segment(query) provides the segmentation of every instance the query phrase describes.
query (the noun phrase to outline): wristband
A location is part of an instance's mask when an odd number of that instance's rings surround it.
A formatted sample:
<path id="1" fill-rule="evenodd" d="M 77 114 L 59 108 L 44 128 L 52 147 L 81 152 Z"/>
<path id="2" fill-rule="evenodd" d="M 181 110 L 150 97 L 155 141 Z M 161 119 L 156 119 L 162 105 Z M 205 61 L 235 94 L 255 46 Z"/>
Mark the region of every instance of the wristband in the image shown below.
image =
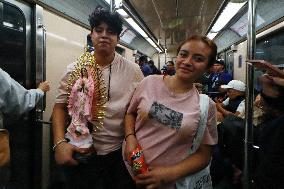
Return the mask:
<path id="1" fill-rule="evenodd" d="M 126 142 L 127 137 L 132 136 L 130 135 L 136 136 L 135 133 L 129 133 L 131 134 L 127 134 L 124 139 Z"/>
<path id="2" fill-rule="evenodd" d="M 55 150 L 60 144 L 64 142 L 68 142 L 65 138 L 60 140 L 53 146 L 52 150 L 53 149 L 54 152 Z"/>

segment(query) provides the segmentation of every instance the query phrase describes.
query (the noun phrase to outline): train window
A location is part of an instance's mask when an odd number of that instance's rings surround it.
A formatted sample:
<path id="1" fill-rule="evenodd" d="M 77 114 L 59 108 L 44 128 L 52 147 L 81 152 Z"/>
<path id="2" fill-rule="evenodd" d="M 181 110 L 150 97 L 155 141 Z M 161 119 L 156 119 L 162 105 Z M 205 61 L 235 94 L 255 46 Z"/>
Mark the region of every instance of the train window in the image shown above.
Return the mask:
<path id="1" fill-rule="evenodd" d="M 23 19 L 22 18 L 23 15 L 22 14 L 19 10 L 11 6 L 7 5 L 5 6 L 4 4 L 3 13 L 3 27 L 5 27 L 11 29 L 16 30 L 20 32 L 23 32 L 24 28 L 24 24 L 25 20 Z"/>
<path id="2" fill-rule="evenodd" d="M 278 32 L 275 34 L 264 38 L 258 41 L 257 40 L 256 49 L 256 58 L 259 59 L 263 59 L 268 61 L 275 65 L 282 64 L 284 63 L 284 53 L 283 55 L 284 49 L 284 37 L 283 30 L 279 32 Z"/>
<path id="3" fill-rule="evenodd" d="M 21 11 L 17 8 L 8 4 L 3 3 L 3 7 L 2 12 L 3 17 L 2 22 L 0 25 L 0 49 L 1 53 L 0 56 L 0 60 L 1 68 L 8 72 L 13 78 L 23 85 L 25 85 L 26 62 L 26 58 L 25 51 L 26 51 L 25 44 L 25 17 Z"/>
<path id="4" fill-rule="evenodd" d="M 272 35 L 270 35 L 261 39 L 257 41 L 256 46 L 256 52 L 255 59 L 262 59 L 268 61 L 273 64 L 276 65 L 284 64 L 284 54 L 283 56 L 284 48 L 284 35 L 283 30 L 280 31 Z M 260 71 L 256 70 L 254 76 L 255 74 L 255 86 L 257 90 L 260 90 L 260 86 L 259 86 L 257 78 L 262 74 L 262 71 Z"/>
<path id="5" fill-rule="evenodd" d="M 116 46 L 115 49 L 116 52 L 122 56 L 125 57 L 125 49 L 124 49 L 120 47 Z"/>

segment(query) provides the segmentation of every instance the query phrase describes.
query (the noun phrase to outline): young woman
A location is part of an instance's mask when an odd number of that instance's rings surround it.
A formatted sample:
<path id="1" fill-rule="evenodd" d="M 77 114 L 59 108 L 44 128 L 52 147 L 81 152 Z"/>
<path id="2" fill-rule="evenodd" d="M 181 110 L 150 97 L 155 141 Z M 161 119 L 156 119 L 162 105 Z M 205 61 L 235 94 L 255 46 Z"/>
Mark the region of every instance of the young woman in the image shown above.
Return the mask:
<path id="1" fill-rule="evenodd" d="M 199 95 L 198 91 L 194 86 L 194 81 L 202 75 L 215 61 L 217 47 L 211 40 L 203 36 L 192 36 L 182 43 L 178 49 L 176 64 L 176 74 L 172 76 L 160 76 L 156 75 L 147 77 L 138 85 L 130 103 L 125 119 L 125 134 L 124 159 L 128 160 L 127 165 L 130 172 L 135 178 L 136 184 L 144 187 L 148 189 L 153 188 L 176 188 L 175 184 L 177 180 L 193 173 L 197 172 L 207 166 L 211 157 L 212 145 L 216 144 L 217 140 L 216 119 L 216 112 L 215 103 L 210 99 L 209 104 L 208 117 L 205 130 L 201 144 L 198 150 L 193 154 L 189 156 L 189 149 L 191 148 L 193 139 L 198 128 L 200 119 Z M 131 170 L 129 157 L 130 153 L 139 145 L 142 147 L 146 163 L 150 166 L 147 173 L 135 175 Z"/>

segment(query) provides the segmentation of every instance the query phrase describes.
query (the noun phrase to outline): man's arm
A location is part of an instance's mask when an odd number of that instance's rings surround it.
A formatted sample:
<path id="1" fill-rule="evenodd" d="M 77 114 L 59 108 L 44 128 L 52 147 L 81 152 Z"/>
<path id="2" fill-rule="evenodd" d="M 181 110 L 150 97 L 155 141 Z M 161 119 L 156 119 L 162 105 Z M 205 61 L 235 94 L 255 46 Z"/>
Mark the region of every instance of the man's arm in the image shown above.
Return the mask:
<path id="1" fill-rule="evenodd" d="M 73 158 L 73 154 L 76 152 L 81 153 L 85 153 L 84 149 L 80 149 L 70 144 L 65 141 L 65 133 L 66 125 L 68 121 L 67 104 L 65 103 L 56 103 L 53 110 L 52 117 L 52 126 L 54 141 L 53 140 L 55 147 L 54 146 L 55 155 L 55 159 L 58 165 L 66 165 L 73 166 L 71 165 L 76 165 L 79 163 L 74 159 Z M 62 141 L 64 142 L 59 142 Z"/>
<path id="2" fill-rule="evenodd" d="M 49 90 L 49 86 L 48 82 L 45 82 L 41 83 L 38 89 L 32 89 L 28 90 L 26 89 L 16 81 L 12 78 L 10 77 L 8 73 L 7 73 L 1 69 L 0 70 L 0 78 L 1 82 L 0 89 L 0 107 L 1 111 L 5 113 L 22 114 L 29 111 L 34 108 L 39 100 L 44 96 L 44 92 L 46 92 Z"/>
<path id="3" fill-rule="evenodd" d="M 59 141 L 65 138 L 65 132 L 66 124 L 68 120 L 67 108 L 67 104 L 63 103 L 56 103 L 54 106 L 52 116 L 52 126 L 54 141 L 55 144 Z"/>
<path id="4" fill-rule="evenodd" d="M 221 103 L 216 103 L 216 107 L 218 112 L 223 113 L 221 114 L 225 117 L 231 114 L 235 114 L 234 113 L 229 111 L 225 109 L 223 104 Z"/>

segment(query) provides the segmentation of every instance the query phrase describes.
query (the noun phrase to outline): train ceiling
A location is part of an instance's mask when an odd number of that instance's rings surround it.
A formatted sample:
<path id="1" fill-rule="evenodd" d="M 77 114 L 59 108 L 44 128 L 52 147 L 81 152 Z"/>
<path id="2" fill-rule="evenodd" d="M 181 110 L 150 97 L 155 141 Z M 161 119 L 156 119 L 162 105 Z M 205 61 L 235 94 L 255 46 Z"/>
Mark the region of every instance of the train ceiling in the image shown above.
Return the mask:
<path id="1" fill-rule="evenodd" d="M 155 38 L 159 40 L 162 46 L 168 50 L 168 52 L 175 52 L 178 45 L 185 39 L 189 36 L 195 34 L 201 34 L 205 35 L 210 25 L 221 7 L 227 0 L 125 0 L 124 2 L 130 7 L 135 10 L 137 14 L 153 34 Z"/>

